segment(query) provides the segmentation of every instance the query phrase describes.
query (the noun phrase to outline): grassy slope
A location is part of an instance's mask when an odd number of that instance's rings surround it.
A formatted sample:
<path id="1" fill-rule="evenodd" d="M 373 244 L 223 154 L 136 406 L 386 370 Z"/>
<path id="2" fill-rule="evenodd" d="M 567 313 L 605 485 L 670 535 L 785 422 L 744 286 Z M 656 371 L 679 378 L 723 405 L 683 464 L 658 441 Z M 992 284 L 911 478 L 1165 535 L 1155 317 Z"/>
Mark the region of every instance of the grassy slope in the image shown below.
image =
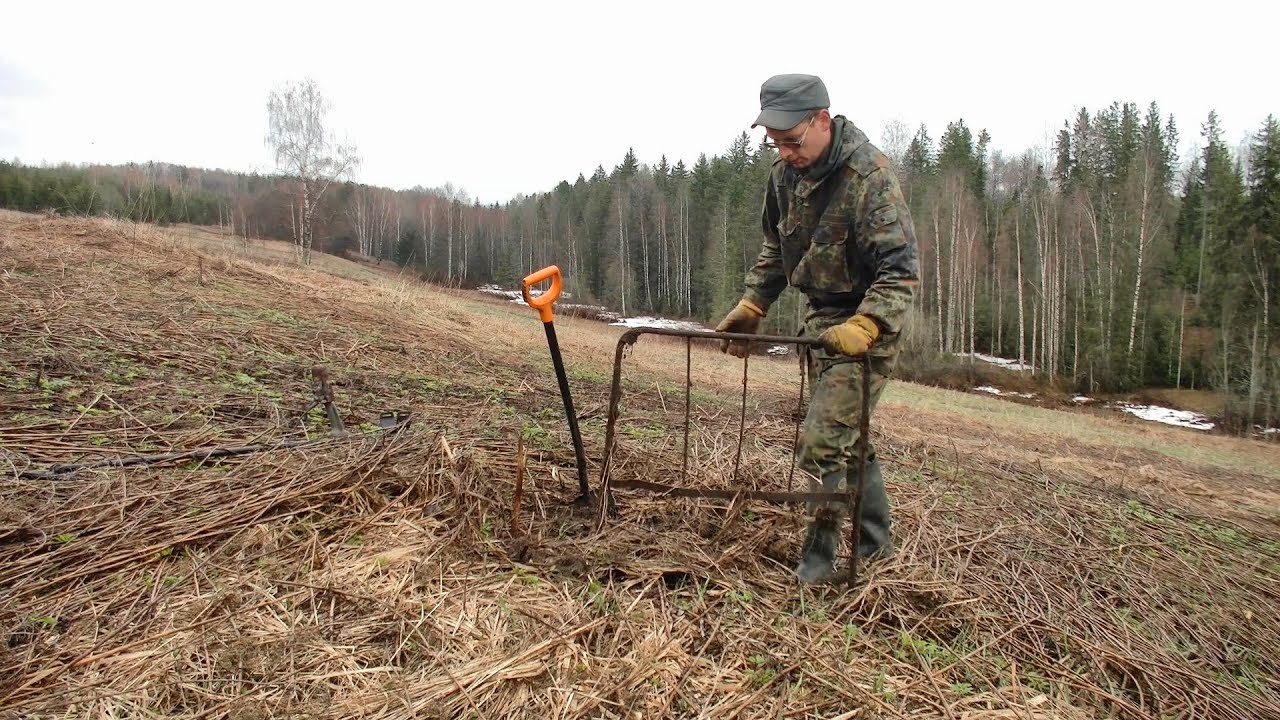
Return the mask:
<path id="1" fill-rule="evenodd" d="M 0 458 L 15 470 L 136 453 L 315 436 L 316 446 L 224 460 L 82 473 L 69 480 L 10 477 L 0 489 L 0 614 L 9 641 L 0 646 L 0 706 L 34 716 L 311 714 L 410 717 L 834 716 L 863 706 L 874 717 L 1258 717 L 1277 712 L 1280 540 L 1276 511 L 1280 458 L 1274 446 L 1160 427 L 1108 415 L 1048 410 L 902 383 L 892 384 L 875 423 L 887 469 L 900 551 L 857 588 L 799 588 L 787 576 L 804 524 L 796 510 L 622 497 L 621 515 L 596 533 L 595 519 L 566 507 L 574 481 L 572 454 L 540 326 L 527 308 L 414 283 L 384 269 L 323 256 L 317 269 L 295 269 L 279 245 L 239 246 L 198 227 L 165 231 L 101 221 L 51 220 L 3 212 L 0 225 Z M 628 359 L 617 471 L 624 477 L 678 480 L 685 353 L 682 344 L 644 337 Z M 741 365 L 695 346 L 691 483 L 728 486 L 735 459 Z M 753 361 L 741 482 L 777 488 L 786 482 L 796 379 L 791 361 Z M 568 318 L 557 322 L 596 480 L 616 328 Z M 328 443 L 311 404 L 308 370 L 315 362 L 329 366 L 348 427 L 365 431 L 384 409 L 412 410 L 410 430 Z M 518 529 L 511 528 L 517 437 L 530 449 Z"/>

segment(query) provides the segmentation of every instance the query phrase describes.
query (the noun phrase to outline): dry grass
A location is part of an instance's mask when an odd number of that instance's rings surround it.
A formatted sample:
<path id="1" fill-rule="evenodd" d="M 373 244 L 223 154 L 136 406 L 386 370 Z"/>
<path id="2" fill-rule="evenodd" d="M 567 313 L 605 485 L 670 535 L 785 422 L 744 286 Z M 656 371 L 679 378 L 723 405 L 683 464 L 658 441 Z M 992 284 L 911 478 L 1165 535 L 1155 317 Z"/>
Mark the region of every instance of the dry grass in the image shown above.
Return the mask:
<path id="1" fill-rule="evenodd" d="M 296 245 L 284 241 L 261 239 L 247 239 L 233 236 L 227 231 L 216 228 L 183 224 L 160 229 L 148 228 L 153 232 L 157 232 L 174 243 L 210 256 L 241 260 L 248 260 L 260 265 L 298 266 L 298 255 Z M 406 275 L 393 264 L 356 262 L 325 253 L 315 252 L 312 258 L 312 268 L 327 274 L 368 283 Z"/>
<path id="2" fill-rule="evenodd" d="M 620 496 L 620 514 L 603 528 L 574 509 L 572 455 L 540 326 L 529 309 L 387 277 L 355 278 L 191 248 L 179 235 L 103 221 L 53 220 L 0 212 L 0 469 L 0 629 L 0 712 L 19 717 L 622 717 L 1255 718 L 1279 716 L 1280 527 L 1247 493 L 1275 492 L 1275 451 L 1268 446 L 904 385 L 893 386 L 875 426 L 894 506 L 898 555 L 875 564 L 859 587 L 799 587 L 789 575 L 804 523 L 795 510 Z M 679 475 L 684 345 L 644 337 L 628 360 L 618 474 L 671 481 Z M 694 349 L 693 484 L 730 486 L 742 366 L 715 352 Z M 753 361 L 742 483 L 775 489 L 785 484 L 796 397 L 791 361 Z M 596 481 L 610 362 L 619 329 L 569 318 L 558 322 Z M 54 463 L 311 436 L 305 447 L 213 461 L 82 472 L 55 480 L 19 476 Z M 352 438 L 332 441 L 311 413 L 307 371 L 316 362 L 329 366 Z M 512 527 L 516 445 L 521 436 L 529 452 L 522 511 Z M 366 423 L 388 408 L 413 411 L 412 425 L 386 434 Z M 1186 458 L 1159 448 L 1181 444 Z"/>
<path id="3" fill-rule="evenodd" d="M 1111 410 L 1086 408 L 1067 410 L 1043 408 L 1013 402 L 995 401 L 978 395 L 897 382 L 886 389 L 885 402 L 889 405 L 900 405 L 914 411 L 931 410 L 941 414 L 959 415 L 988 432 L 988 439 L 1002 435 L 1015 445 L 1052 444 L 1067 445 L 1063 452 L 1106 462 L 1118 452 L 1140 451 L 1147 459 L 1130 469 L 1137 471 L 1144 464 L 1167 468 L 1172 463 L 1186 465 L 1216 484 L 1246 482 L 1254 486 L 1275 489 L 1280 481 L 1280 450 L 1272 443 L 1190 430 L 1137 419 Z"/>
<path id="4" fill-rule="evenodd" d="M 1210 391 L 1185 389 L 1160 388 L 1143 390 L 1138 398 L 1151 404 L 1159 404 L 1199 413 L 1211 417 L 1220 417 L 1226 409 L 1222 396 Z"/>

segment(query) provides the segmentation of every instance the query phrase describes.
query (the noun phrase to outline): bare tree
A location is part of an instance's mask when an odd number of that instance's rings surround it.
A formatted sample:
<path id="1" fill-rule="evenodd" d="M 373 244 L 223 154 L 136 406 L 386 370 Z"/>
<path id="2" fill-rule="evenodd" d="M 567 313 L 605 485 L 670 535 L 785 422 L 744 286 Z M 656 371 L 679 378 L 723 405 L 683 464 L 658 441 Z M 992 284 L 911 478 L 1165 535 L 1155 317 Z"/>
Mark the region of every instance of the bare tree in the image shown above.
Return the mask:
<path id="1" fill-rule="evenodd" d="M 351 194 L 347 210 L 348 217 L 355 232 L 360 254 L 369 257 L 373 257 L 373 229 L 372 206 L 369 188 L 361 186 L 356 188 Z"/>
<path id="2" fill-rule="evenodd" d="M 313 219 L 321 198 L 331 183 L 351 173 L 361 162 L 353 145 L 339 143 L 324 125 L 331 106 L 313 79 L 308 78 L 299 83 L 290 83 L 282 89 L 270 91 L 267 104 L 269 125 L 266 141 L 275 154 L 275 161 L 281 172 L 296 179 L 299 189 L 293 202 L 295 241 L 303 264 L 310 264 L 313 239 Z"/>
<path id="3" fill-rule="evenodd" d="M 905 122 L 900 118 L 895 117 L 887 121 L 882 130 L 880 148 L 891 161 L 896 171 L 901 172 L 903 167 L 903 160 L 912 137 L 912 133 Z"/>
<path id="4" fill-rule="evenodd" d="M 1248 421 L 1246 432 L 1251 432 L 1255 420 L 1259 396 L 1266 384 L 1266 373 L 1267 369 L 1265 358 L 1270 352 L 1270 320 L 1269 316 L 1270 294 L 1269 275 L 1265 261 L 1266 251 L 1259 249 L 1263 242 L 1258 232 L 1252 230 L 1249 234 L 1250 250 L 1253 262 L 1248 276 L 1250 284 L 1256 294 L 1261 314 L 1260 323 L 1255 321 L 1250 349 L 1250 382 L 1247 411 Z M 1270 423 L 1269 412 L 1265 422 Z M 1262 333 L 1259 339 L 1259 324 Z"/>

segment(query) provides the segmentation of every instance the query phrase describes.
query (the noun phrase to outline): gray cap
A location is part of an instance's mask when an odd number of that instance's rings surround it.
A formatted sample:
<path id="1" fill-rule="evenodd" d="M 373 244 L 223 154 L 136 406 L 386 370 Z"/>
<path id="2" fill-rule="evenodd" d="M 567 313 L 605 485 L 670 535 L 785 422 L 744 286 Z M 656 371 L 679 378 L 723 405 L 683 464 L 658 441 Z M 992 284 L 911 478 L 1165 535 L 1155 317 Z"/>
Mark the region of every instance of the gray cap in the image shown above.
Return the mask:
<path id="1" fill-rule="evenodd" d="M 829 108 L 829 97 L 824 84 L 820 78 L 814 75 L 796 74 L 782 74 L 771 77 L 762 84 L 760 94 L 761 111 L 751 128 L 762 125 L 770 129 L 779 130 L 791 129 L 801 122 L 811 110 Z"/>

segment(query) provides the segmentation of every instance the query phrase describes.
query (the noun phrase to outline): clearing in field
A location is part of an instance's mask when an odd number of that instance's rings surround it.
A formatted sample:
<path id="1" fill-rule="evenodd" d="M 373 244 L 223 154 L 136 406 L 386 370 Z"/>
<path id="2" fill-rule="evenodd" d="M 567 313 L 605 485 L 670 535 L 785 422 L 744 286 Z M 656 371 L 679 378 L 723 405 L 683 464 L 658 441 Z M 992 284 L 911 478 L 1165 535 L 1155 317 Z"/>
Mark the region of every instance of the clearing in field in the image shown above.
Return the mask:
<path id="1" fill-rule="evenodd" d="M 259 246 L 243 246 L 195 228 L 160 229 L 101 220 L 56 219 L 4 212 L 0 218 L 0 714 L 14 717 L 745 718 L 1277 718 L 1280 710 L 1280 449 L 1269 445 L 1080 411 L 1050 410 L 897 382 L 891 385 L 872 426 L 894 506 L 896 556 L 870 565 L 858 587 L 800 587 L 791 575 L 804 526 L 800 510 L 748 503 L 668 501 L 620 491 L 619 515 L 602 528 L 568 505 L 576 493 L 573 453 L 539 321 L 530 309 L 476 294 L 427 286 L 383 268 L 326 257 L 305 271 Z M 685 346 L 645 336 L 627 359 L 617 472 L 621 478 L 679 480 Z M 741 364 L 709 348 L 694 347 L 691 484 L 729 488 L 736 445 Z M 794 360 L 753 360 L 741 483 L 785 490 L 798 381 Z M 598 479 L 612 349 L 621 329 L 582 319 L 557 319 L 595 483 Z M 281 442 L 292 446 L 269 452 L 47 474 L 58 464 Z M 310 386 L 314 365 L 327 367 L 349 437 L 334 439 Z M 527 450 L 521 512 L 511 514 L 519 443 Z M 383 429 L 380 415 L 408 412 L 409 424 Z"/>

